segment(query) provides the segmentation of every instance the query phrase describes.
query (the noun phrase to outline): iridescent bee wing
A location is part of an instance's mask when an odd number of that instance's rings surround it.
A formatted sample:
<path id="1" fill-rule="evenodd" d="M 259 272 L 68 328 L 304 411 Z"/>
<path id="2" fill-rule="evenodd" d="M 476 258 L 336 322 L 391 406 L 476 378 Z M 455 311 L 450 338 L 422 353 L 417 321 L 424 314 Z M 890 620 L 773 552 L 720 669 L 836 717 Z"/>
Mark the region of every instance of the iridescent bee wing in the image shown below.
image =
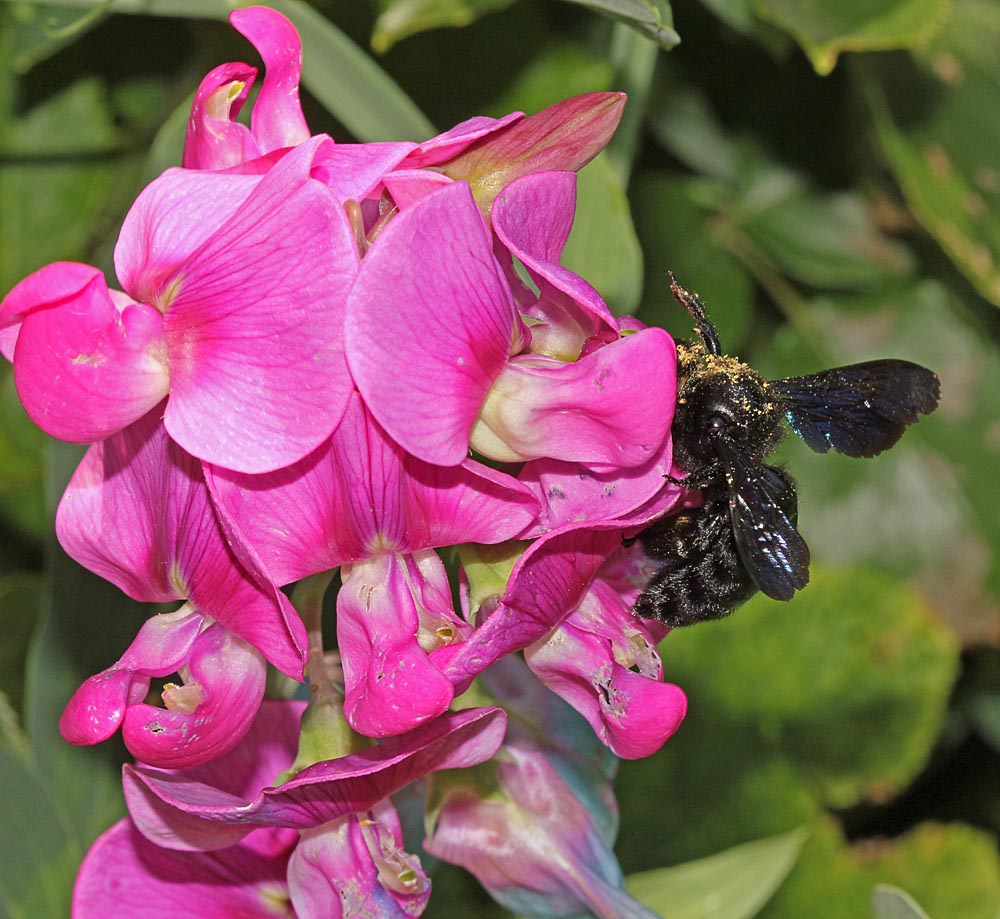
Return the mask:
<path id="1" fill-rule="evenodd" d="M 809 581 L 809 548 L 796 529 L 797 511 L 797 494 L 792 480 L 779 468 L 751 463 L 733 443 L 724 441 L 715 445 L 725 472 L 728 486 L 730 519 L 738 553 L 748 573 L 761 591 L 774 599 L 788 600 Z"/>
<path id="2" fill-rule="evenodd" d="M 787 418 L 792 428 L 813 451 L 824 453 L 830 449 L 854 457 L 872 457 L 894 446 L 907 426 L 916 422 L 919 414 L 928 414 L 936 408 L 940 394 L 939 380 L 932 371 L 908 361 L 886 359 L 851 365 L 769 383 L 769 389 L 784 400 Z"/>

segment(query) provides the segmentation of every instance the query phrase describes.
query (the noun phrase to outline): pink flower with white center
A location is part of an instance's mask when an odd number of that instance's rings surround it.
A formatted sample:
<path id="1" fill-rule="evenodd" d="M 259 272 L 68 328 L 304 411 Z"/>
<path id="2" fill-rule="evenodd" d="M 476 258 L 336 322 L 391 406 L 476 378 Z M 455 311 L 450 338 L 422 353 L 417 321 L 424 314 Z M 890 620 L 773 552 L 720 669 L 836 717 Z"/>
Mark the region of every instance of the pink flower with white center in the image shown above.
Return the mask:
<path id="1" fill-rule="evenodd" d="M 344 669 L 346 717 L 355 729 L 368 736 L 384 736 L 404 731 L 443 712 L 450 705 L 455 689 L 441 668 L 473 629 L 454 612 L 445 568 L 433 548 L 467 542 L 494 543 L 514 537 L 531 525 L 538 506 L 528 489 L 511 477 L 469 460 L 457 466 L 433 466 L 409 455 L 387 436 L 357 395 L 352 397 L 341 425 L 326 444 L 297 464 L 267 476 L 248 476 L 213 468 L 208 475 L 212 493 L 234 539 L 276 583 L 284 584 L 341 566 L 342 584 L 337 603 L 337 637 Z"/>
<path id="2" fill-rule="evenodd" d="M 83 682 L 67 705 L 60 719 L 60 733 L 68 742 L 82 746 L 105 741 L 121 726 L 123 740 L 133 757 L 164 768 L 199 765 L 228 752 L 245 736 L 264 697 L 266 666 L 263 656 L 255 647 L 188 605 L 173 613 L 161 614 L 147 621 L 125 654 L 111 667 Z M 162 694 L 165 709 L 146 703 L 152 677 L 161 678 L 180 673 L 182 685 L 167 684 Z"/>
<path id="3" fill-rule="evenodd" d="M 549 457 L 605 468 L 628 468 L 648 462 L 661 448 L 669 429 L 669 407 L 675 392 L 674 343 L 663 330 L 650 328 L 617 338 L 569 360 L 529 352 L 530 328 L 518 313 L 510 283 L 493 254 L 492 238 L 466 184 L 457 182 L 429 194 L 393 219 L 377 238 L 365 258 L 349 298 L 345 334 L 350 370 L 370 410 L 391 436 L 408 451 L 430 463 L 453 466 L 464 461 L 470 447 L 501 462 Z M 400 354 L 407 354 L 406 374 L 397 372 Z M 534 219 L 545 222 L 550 215 L 543 210 Z M 577 292 L 585 291 L 582 283 L 569 285 Z M 606 324 L 605 318 L 592 315 L 593 322 Z M 494 208 L 502 210 L 502 195 Z M 608 338 L 618 329 L 607 327 Z"/>
<path id="4" fill-rule="evenodd" d="M 108 437 L 139 418 L 169 395 L 163 416 L 168 431 L 189 453 L 217 464 L 247 472 L 264 472 L 293 463 L 322 442 L 339 422 L 352 386 L 343 357 L 342 324 L 347 293 L 354 280 L 360 258 L 344 209 L 310 172 L 325 142 L 318 137 L 293 149 L 263 176 L 171 169 L 144 190 L 125 220 L 115 253 L 116 270 L 126 292 L 111 291 L 96 268 L 66 263 L 50 264 L 23 281 L 0 303 L 0 351 L 13 362 L 16 387 L 28 413 L 39 427 L 59 439 L 91 443 Z"/>
<path id="5" fill-rule="evenodd" d="M 132 821 L 118 824 L 96 843 L 80 872 L 74 898 L 74 919 L 113 915 L 122 903 L 134 902 L 144 881 L 148 891 L 158 890 L 163 878 L 179 881 L 168 900 L 179 915 L 232 916 L 238 907 L 242 916 L 299 919 L 334 919 L 372 915 L 400 917 L 420 915 L 429 897 L 429 882 L 416 858 L 404 851 L 399 819 L 388 797 L 410 783 L 440 770 L 469 768 L 491 758 L 501 743 L 507 722 L 502 710 L 494 707 L 451 712 L 410 732 L 353 753 L 304 767 L 278 786 L 272 778 L 293 764 L 301 702 L 265 703 L 245 740 L 230 753 L 202 767 L 164 771 L 140 764 L 124 767 L 124 785 Z M 202 908 L 197 898 L 211 882 L 217 889 Z M 105 882 L 112 864 L 114 883 Z"/>

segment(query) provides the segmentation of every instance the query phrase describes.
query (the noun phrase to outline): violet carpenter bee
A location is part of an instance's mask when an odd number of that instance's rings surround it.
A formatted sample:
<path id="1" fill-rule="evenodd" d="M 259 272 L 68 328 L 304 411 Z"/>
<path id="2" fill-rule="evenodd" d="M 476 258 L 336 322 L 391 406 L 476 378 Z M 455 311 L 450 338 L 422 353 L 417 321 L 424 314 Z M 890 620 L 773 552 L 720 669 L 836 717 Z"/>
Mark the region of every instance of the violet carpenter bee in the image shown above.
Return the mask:
<path id="1" fill-rule="evenodd" d="M 906 427 L 937 408 L 940 382 L 932 371 L 908 361 L 887 358 L 769 382 L 745 363 L 725 354 L 702 301 L 679 285 L 670 273 L 672 294 L 696 321 L 697 340 L 678 343 L 678 397 L 672 432 L 675 464 L 689 474 L 677 483 L 702 492 L 702 506 L 656 521 L 636 537 L 645 552 L 659 567 L 634 605 L 634 613 L 675 627 L 726 616 L 759 590 L 777 600 L 788 600 L 809 581 L 809 549 L 797 529 L 797 489 L 785 470 L 765 463 L 784 435 L 786 424 L 816 452 L 834 451 L 854 457 L 873 457 L 896 444 Z"/>

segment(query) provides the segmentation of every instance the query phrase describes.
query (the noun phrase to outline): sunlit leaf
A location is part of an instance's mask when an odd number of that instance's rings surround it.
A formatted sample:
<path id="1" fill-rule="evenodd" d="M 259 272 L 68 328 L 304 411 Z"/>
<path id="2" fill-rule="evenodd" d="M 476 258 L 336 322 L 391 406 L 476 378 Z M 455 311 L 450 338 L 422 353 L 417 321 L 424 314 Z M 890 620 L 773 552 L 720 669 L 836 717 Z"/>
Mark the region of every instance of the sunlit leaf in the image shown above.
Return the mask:
<path id="1" fill-rule="evenodd" d="M 432 28 L 464 26 L 489 13 L 509 6 L 514 0 L 392 0 L 379 3 L 380 12 L 373 31 L 371 43 L 374 50 L 383 54 L 397 42 L 409 36 Z"/>
<path id="2" fill-rule="evenodd" d="M 749 919 L 755 915 L 792 869 L 805 837 L 801 831 L 747 843 L 706 858 L 666 868 L 656 869 L 627 877 L 625 883 L 630 894 L 668 919 Z"/>
<path id="3" fill-rule="evenodd" d="M 915 47 L 929 40 L 942 25 L 950 10 L 949 0 L 804 0 L 759 0 L 755 8 L 758 14 L 774 22 L 791 33 L 806 51 L 818 73 L 827 74 L 834 68 L 839 54 L 845 51 L 878 50 Z"/>
<path id="4" fill-rule="evenodd" d="M 958 0 L 948 26 L 917 56 L 928 80 L 932 81 L 933 96 L 924 115 L 916 120 L 910 111 L 904 121 L 894 111 L 893 100 L 904 101 L 898 95 L 886 98 L 879 89 L 871 88 L 872 106 L 884 151 L 914 214 L 983 296 L 1000 306 L 1000 119 L 996 118 L 995 104 L 1000 92 L 1000 70 L 996 65 L 1000 51 L 1000 6 L 981 0 Z"/>
<path id="5" fill-rule="evenodd" d="M 663 49 L 669 49 L 680 43 L 680 37 L 673 28 L 672 11 L 668 0 L 569 0 L 610 18 L 624 23 L 657 42 Z"/>
<path id="6" fill-rule="evenodd" d="M 876 919 L 930 919 L 927 915 L 912 898 L 904 890 L 888 885 L 880 884 L 876 888 L 872 898 L 872 906 Z"/>

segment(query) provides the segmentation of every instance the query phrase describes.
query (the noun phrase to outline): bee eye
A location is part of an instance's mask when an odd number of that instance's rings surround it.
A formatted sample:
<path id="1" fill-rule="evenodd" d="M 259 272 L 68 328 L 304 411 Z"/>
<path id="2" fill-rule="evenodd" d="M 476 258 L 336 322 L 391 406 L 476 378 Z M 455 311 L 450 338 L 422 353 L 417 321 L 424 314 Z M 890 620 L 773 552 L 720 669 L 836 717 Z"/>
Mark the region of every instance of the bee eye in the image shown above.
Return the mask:
<path id="1" fill-rule="evenodd" d="M 728 427 L 728 420 L 720 414 L 711 415 L 707 420 L 707 434 L 716 434 L 725 432 Z"/>

